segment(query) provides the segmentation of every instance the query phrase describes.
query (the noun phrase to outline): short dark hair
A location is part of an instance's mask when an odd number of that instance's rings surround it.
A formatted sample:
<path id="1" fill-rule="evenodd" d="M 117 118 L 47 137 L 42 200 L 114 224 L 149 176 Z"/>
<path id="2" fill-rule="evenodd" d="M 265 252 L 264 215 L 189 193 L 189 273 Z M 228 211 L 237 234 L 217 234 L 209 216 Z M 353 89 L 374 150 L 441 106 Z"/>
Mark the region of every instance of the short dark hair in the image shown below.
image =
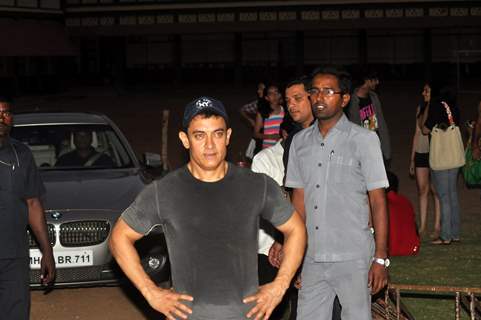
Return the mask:
<path id="1" fill-rule="evenodd" d="M 397 176 L 392 172 L 390 171 L 386 171 L 387 176 L 389 184 L 389 186 L 386 190 L 387 192 L 391 191 L 398 192 L 399 184 L 399 180 Z"/>
<path id="2" fill-rule="evenodd" d="M 335 67 L 319 67 L 321 68 L 317 68 L 312 72 L 311 79 L 314 79 L 316 76 L 325 74 L 326 75 L 330 75 L 336 77 L 338 81 L 340 89 L 343 94 L 347 93 L 351 93 L 352 86 L 352 82 L 350 74 L 346 71 Z"/>
<path id="3" fill-rule="evenodd" d="M 204 118 L 219 117 L 223 118 L 226 124 L 226 128 L 229 128 L 229 124 L 228 119 L 227 119 L 222 115 L 215 111 L 211 109 L 204 109 L 196 114 L 186 126 L 183 126 L 183 131 L 187 133 L 188 129 L 189 126 L 192 121 L 192 119 L 200 115 L 201 116 Z"/>
<path id="4" fill-rule="evenodd" d="M 362 78 L 364 81 L 367 80 L 379 79 L 379 73 L 378 75 L 377 71 L 371 70 L 370 70 L 363 72 L 362 77 Z"/>
<path id="5" fill-rule="evenodd" d="M 308 91 L 311 86 L 311 78 L 305 75 L 301 76 L 301 77 L 290 80 L 287 84 L 285 88 L 286 90 L 291 87 L 297 85 L 303 85 L 306 91 Z"/>

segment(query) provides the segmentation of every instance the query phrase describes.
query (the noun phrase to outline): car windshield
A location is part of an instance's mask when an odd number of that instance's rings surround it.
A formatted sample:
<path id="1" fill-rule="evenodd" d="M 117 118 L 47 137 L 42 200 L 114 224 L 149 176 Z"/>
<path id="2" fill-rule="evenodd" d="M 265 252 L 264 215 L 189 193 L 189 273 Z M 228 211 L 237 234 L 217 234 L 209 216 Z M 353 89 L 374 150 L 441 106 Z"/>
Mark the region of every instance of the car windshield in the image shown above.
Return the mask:
<path id="1" fill-rule="evenodd" d="M 106 125 L 63 124 L 61 125 L 22 125 L 16 126 L 12 129 L 11 136 L 16 139 L 26 144 L 31 150 L 37 166 L 41 169 L 80 169 L 125 168 L 134 166 L 132 160 L 124 145 L 110 126 Z"/>

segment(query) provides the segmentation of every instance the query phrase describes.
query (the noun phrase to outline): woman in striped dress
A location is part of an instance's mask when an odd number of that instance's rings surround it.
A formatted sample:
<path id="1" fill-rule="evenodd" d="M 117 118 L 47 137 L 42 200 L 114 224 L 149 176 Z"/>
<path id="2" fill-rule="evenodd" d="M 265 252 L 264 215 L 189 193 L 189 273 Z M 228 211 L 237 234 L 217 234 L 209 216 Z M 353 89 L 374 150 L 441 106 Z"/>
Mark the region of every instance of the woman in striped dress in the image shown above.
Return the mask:
<path id="1" fill-rule="evenodd" d="M 282 98 L 277 85 L 268 85 L 265 89 L 264 99 L 260 99 L 258 106 L 258 111 L 256 116 L 256 120 L 254 128 L 254 138 L 262 139 L 262 149 L 273 146 L 280 138 L 280 126 L 284 118 L 285 113 L 281 103 L 282 103 Z"/>

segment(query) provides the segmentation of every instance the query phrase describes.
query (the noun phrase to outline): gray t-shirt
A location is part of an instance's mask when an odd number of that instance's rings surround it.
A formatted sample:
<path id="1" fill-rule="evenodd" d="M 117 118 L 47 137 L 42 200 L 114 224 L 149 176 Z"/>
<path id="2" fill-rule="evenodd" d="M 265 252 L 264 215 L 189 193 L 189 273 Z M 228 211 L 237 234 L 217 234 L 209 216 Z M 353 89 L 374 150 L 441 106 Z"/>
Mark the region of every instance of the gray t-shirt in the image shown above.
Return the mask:
<path id="1" fill-rule="evenodd" d="M 374 252 L 374 239 L 369 227 L 369 217 L 370 211 L 367 191 L 388 187 L 388 183 L 382 157 L 378 135 L 373 132 L 363 128 L 351 122 L 343 115 L 325 137 L 321 136 L 317 122 L 312 126 L 296 134 L 291 145 L 286 180 L 287 187 L 304 189 L 304 200 L 306 215 L 306 223 L 308 234 L 308 246 L 306 255 L 317 262 L 334 262 L 361 259 L 372 256 Z"/>
<path id="2" fill-rule="evenodd" d="M 253 305 L 244 305 L 242 299 L 256 292 L 258 287 L 257 266 L 257 241 L 260 217 L 264 218 L 276 226 L 284 223 L 292 216 L 293 209 L 274 180 L 263 174 L 258 174 L 246 169 L 239 168 L 229 163 L 229 168 L 224 178 L 216 182 L 203 182 L 192 176 L 186 166 L 171 173 L 160 180 L 155 181 L 144 189 L 131 206 L 124 211 L 122 218 L 129 226 L 139 233 L 146 234 L 156 225 L 162 225 L 165 233 L 171 265 L 173 286 L 177 292 L 188 294 L 194 297 L 192 305 L 193 313 L 188 319 L 243 319 Z"/>

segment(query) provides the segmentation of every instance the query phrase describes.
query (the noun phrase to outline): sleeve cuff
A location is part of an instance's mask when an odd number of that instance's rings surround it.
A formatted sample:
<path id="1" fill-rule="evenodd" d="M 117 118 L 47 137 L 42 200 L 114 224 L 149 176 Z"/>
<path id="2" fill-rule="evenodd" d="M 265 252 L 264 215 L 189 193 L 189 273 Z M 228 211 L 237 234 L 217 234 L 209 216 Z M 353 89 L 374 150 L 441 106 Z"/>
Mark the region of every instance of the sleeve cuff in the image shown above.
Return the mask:
<path id="1" fill-rule="evenodd" d="M 304 188 L 304 185 L 301 183 L 296 181 L 292 181 L 286 180 L 285 183 L 285 187 L 294 188 Z"/>
<path id="2" fill-rule="evenodd" d="M 388 188 L 389 186 L 389 184 L 387 180 L 380 180 L 382 181 L 378 181 L 370 183 L 367 184 L 367 190 L 370 191 L 377 189 L 384 188 Z"/>

